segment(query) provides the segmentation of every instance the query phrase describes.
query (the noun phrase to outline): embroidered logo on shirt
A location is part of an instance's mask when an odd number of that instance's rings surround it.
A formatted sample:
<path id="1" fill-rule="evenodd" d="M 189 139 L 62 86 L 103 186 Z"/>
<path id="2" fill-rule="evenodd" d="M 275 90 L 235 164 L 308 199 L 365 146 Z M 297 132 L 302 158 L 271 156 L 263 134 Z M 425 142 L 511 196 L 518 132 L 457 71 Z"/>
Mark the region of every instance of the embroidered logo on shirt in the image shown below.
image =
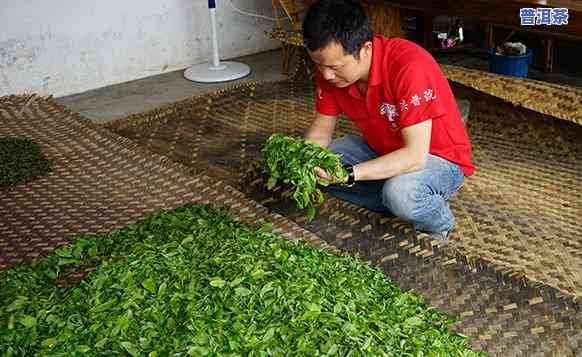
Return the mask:
<path id="1" fill-rule="evenodd" d="M 389 122 L 389 126 L 391 130 L 395 131 L 399 129 L 399 125 L 397 119 L 399 115 L 395 104 L 383 103 L 380 108 L 380 114 L 386 116 Z"/>
<path id="2" fill-rule="evenodd" d="M 420 106 L 421 102 L 421 98 L 416 94 L 414 94 L 411 98 L 410 103 L 416 107 Z"/>
<path id="3" fill-rule="evenodd" d="M 436 99 L 436 95 L 434 94 L 432 89 L 429 88 L 424 91 L 424 97 L 426 102 L 428 102 Z"/>

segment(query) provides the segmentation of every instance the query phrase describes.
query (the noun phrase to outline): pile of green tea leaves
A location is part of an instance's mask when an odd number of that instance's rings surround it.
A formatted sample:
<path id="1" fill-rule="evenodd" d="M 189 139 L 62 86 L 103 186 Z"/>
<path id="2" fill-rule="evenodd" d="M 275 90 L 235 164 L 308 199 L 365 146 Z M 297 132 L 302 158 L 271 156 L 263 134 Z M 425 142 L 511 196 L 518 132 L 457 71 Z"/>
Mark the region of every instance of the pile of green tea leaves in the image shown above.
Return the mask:
<path id="1" fill-rule="evenodd" d="M 38 144 L 29 139 L 15 138 L 0 138 L 0 188 L 12 186 L 27 182 L 39 176 L 45 176 L 51 171 L 50 164 Z"/>
<path id="2" fill-rule="evenodd" d="M 292 242 L 270 233 L 268 225 L 254 227 L 234 220 L 228 210 L 190 204 L 174 211 L 165 211 L 109 235 L 76 237 L 70 244 L 58 249 L 54 255 L 35 260 L 31 265 L 12 268 L 0 274 L 0 350 L 4 356 L 73 356 L 77 355 L 186 356 L 218 356 L 309 355 L 470 356 L 477 355 L 466 346 L 466 337 L 448 332 L 451 320 L 423 303 L 419 297 L 385 280 L 381 272 L 352 257 L 334 256 L 300 242 Z M 73 285 L 54 284 L 65 277 L 65 266 L 94 266 L 81 282 Z"/>
<path id="3" fill-rule="evenodd" d="M 294 188 L 293 198 L 300 209 L 307 209 L 307 215 L 311 220 L 315 215 L 315 207 L 324 202 L 324 196 L 318 184 L 325 186 L 330 184 L 323 180 L 315 173 L 314 168 L 319 167 L 327 171 L 333 181 L 339 181 L 348 174 L 342 166 L 340 156 L 311 142 L 302 139 L 277 133 L 269 137 L 263 148 L 265 171 L 268 176 L 267 188 L 272 189 L 279 183 L 288 184 Z"/>

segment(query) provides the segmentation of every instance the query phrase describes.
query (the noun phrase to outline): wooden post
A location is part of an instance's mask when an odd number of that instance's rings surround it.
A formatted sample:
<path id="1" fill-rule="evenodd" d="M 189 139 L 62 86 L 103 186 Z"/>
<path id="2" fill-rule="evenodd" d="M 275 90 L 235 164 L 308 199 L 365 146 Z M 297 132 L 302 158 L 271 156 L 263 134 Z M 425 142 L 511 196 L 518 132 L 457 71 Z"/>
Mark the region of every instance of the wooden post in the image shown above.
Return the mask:
<path id="1" fill-rule="evenodd" d="M 488 49 L 490 48 L 494 48 L 495 46 L 495 40 L 494 25 L 491 23 L 487 23 L 486 32 L 486 37 L 485 44 Z"/>
<path id="2" fill-rule="evenodd" d="M 372 29 L 375 33 L 379 33 L 386 37 L 404 37 L 403 24 L 403 10 L 398 8 L 392 7 L 380 2 L 368 2 L 363 4 L 367 9 L 368 14 L 370 18 Z"/>
<path id="3" fill-rule="evenodd" d="M 434 22 L 434 15 L 429 12 L 424 12 L 423 15 L 423 25 L 424 39 L 423 43 L 426 50 L 429 51 L 433 50 L 434 46 L 433 34 Z"/>
<path id="4" fill-rule="evenodd" d="M 544 68 L 546 72 L 552 72 L 553 67 L 554 47 L 554 39 L 550 38 L 546 38 L 544 42 L 545 48 L 545 68 Z"/>

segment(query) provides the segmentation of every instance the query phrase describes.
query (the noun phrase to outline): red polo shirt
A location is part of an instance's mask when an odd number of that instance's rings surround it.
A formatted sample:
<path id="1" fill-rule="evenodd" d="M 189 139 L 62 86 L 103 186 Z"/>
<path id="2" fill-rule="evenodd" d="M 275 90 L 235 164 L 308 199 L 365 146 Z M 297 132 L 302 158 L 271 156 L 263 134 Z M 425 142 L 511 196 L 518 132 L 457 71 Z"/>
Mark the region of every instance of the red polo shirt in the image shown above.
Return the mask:
<path id="1" fill-rule="evenodd" d="M 369 146 L 381 156 L 401 148 L 403 144 L 401 129 L 432 118 L 432 128 L 429 152 L 433 154 L 458 164 L 467 177 L 475 171 L 471 161 L 471 145 L 453 94 L 445 76 L 432 56 L 422 48 L 412 42 L 402 39 L 389 39 L 376 34 L 373 40 L 371 69 L 369 74 L 366 98 L 362 97 L 355 83 L 343 89 L 327 83 L 320 72 L 316 76 L 316 110 L 323 115 L 335 116 L 344 113 L 350 118 L 361 131 L 364 138 Z"/>

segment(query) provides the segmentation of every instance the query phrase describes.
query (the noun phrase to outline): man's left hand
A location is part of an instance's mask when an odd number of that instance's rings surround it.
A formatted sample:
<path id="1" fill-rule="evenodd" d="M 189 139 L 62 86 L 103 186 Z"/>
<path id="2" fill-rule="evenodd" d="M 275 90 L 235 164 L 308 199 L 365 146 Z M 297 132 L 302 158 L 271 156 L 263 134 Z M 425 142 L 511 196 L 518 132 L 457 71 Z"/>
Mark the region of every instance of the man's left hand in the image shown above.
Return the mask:
<path id="1" fill-rule="evenodd" d="M 327 171 L 319 167 L 315 167 L 314 170 L 321 180 L 320 179 L 320 183 L 329 184 L 343 184 L 347 183 L 348 178 L 347 175 L 343 177 L 333 177 L 333 178 L 329 175 Z"/>

